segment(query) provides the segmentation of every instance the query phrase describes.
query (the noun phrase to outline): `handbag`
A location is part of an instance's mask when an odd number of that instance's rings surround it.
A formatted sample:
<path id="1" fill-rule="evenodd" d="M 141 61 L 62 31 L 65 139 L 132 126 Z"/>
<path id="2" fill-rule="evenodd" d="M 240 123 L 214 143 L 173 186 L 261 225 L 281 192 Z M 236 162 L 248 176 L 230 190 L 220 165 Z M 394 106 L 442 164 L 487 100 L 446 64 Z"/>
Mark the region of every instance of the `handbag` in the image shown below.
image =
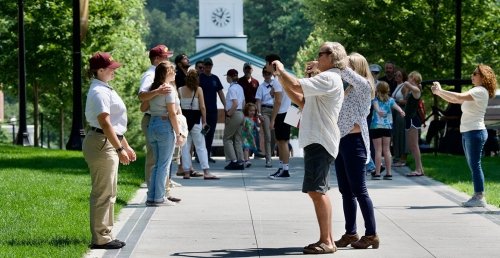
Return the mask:
<path id="1" fill-rule="evenodd" d="M 192 108 L 188 109 L 182 109 L 182 112 L 185 117 L 186 117 L 188 126 L 188 130 L 191 131 L 195 124 L 199 124 L 200 122 L 201 114 L 201 110 L 194 110 L 193 107 L 193 103 L 196 92 L 194 92 L 193 95 L 190 106 Z"/>
<path id="2" fill-rule="evenodd" d="M 187 121 L 185 116 L 181 114 L 177 114 L 176 117 L 177 117 L 177 121 L 179 128 L 179 133 L 187 137 L 189 132 L 188 127 Z M 183 146 L 184 145 L 186 141 L 184 141 L 182 145 L 179 146 Z"/>

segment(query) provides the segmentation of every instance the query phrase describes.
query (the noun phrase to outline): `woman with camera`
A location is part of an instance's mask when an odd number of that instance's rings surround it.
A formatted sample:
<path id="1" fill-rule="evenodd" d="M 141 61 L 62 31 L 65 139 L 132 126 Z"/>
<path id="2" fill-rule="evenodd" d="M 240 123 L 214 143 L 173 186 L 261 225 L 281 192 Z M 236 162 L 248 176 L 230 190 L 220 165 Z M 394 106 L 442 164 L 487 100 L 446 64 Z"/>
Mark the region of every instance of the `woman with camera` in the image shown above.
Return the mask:
<path id="1" fill-rule="evenodd" d="M 191 146 L 194 145 L 203 173 L 204 179 L 207 180 L 220 179 L 208 172 L 209 167 L 208 162 L 208 158 L 204 134 L 210 129 L 206 121 L 206 110 L 202 88 L 199 85 L 199 78 L 197 72 L 194 70 L 189 70 L 186 76 L 186 85 L 179 88 L 179 95 L 182 112 L 186 117 L 188 125 L 189 132 L 186 143 L 182 148 L 181 152 L 181 157 L 184 174 L 183 179 L 190 179 L 191 175 L 190 169 L 192 165 Z"/>

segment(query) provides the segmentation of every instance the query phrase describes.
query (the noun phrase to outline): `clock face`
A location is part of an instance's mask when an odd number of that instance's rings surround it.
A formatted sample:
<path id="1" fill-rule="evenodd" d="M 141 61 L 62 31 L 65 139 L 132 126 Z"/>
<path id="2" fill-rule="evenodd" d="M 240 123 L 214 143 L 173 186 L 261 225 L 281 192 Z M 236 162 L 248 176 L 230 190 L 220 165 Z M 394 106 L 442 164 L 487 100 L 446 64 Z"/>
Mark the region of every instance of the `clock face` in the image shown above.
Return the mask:
<path id="1" fill-rule="evenodd" d="M 220 7 L 218 8 L 216 8 L 212 13 L 211 19 L 214 24 L 219 27 L 223 27 L 227 25 L 231 20 L 231 16 L 229 12 L 226 8 Z"/>

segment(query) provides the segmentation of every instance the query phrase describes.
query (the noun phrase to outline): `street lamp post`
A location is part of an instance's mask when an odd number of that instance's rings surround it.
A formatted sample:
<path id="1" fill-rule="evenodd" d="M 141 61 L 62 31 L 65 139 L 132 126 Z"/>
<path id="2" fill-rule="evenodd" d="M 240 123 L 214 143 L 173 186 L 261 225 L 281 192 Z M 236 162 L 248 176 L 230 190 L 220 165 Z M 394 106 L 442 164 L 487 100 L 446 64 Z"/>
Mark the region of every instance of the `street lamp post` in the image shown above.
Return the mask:
<path id="1" fill-rule="evenodd" d="M 17 119 L 14 115 L 10 120 L 9 122 L 11 126 L 12 124 L 12 136 L 13 144 L 16 144 L 15 135 L 15 126 L 17 122 Z"/>

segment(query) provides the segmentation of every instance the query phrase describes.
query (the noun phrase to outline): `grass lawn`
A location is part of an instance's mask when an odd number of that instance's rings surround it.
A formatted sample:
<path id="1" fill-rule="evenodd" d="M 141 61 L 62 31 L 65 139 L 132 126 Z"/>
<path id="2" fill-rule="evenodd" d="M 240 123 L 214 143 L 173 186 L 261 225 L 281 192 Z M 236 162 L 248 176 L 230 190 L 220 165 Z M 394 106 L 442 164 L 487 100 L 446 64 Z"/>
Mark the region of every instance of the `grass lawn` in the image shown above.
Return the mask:
<path id="1" fill-rule="evenodd" d="M 474 193 L 472 180 L 470 171 L 466 161 L 465 156 L 451 155 L 439 153 L 436 156 L 431 153 L 424 153 L 422 156 L 422 161 L 426 175 L 436 180 L 444 183 L 460 191 L 471 195 Z M 488 203 L 500 208 L 500 157 L 484 157 L 482 160 L 482 166 L 485 177 L 485 189 L 486 199 Z M 409 157 L 410 168 L 414 169 L 414 163 L 410 154 Z"/>
<path id="2" fill-rule="evenodd" d="M 0 145 L 0 257 L 81 257 L 87 251 L 91 238 L 89 230 L 89 210 L 90 176 L 82 153 L 78 151 L 64 151 L 6 145 Z M 138 162 L 134 162 L 129 166 L 119 166 L 118 196 L 115 210 L 116 215 L 120 210 L 134 194 L 143 180 L 144 158 L 141 156 Z"/>
<path id="3" fill-rule="evenodd" d="M 82 152 L 41 149 L 0 144 L 0 257 L 81 257 L 87 250 L 90 242 L 89 221 L 89 209 L 90 177 Z M 471 178 L 464 156 L 423 154 L 423 162 L 426 175 L 469 194 L 473 193 Z M 139 160 L 128 166 L 120 166 L 118 186 L 118 198 L 115 210 L 117 214 L 136 191 L 143 179 L 144 156 L 140 155 Z M 492 158 L 483 158 L 483 166 L 485 173 L 487 202 L 500 208 L 500 158 L 496 157 Z"/>

